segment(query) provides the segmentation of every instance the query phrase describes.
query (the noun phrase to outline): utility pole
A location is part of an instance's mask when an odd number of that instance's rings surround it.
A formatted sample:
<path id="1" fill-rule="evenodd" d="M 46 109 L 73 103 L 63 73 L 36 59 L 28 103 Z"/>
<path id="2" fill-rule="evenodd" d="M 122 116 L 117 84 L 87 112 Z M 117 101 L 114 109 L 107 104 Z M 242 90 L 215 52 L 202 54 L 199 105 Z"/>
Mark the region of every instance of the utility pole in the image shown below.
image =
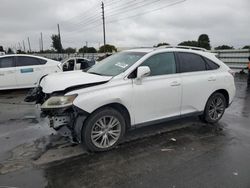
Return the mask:
<path id="1" fill-rule="evenodd" d="M 41 50 L 41 39 L 39 37 L 39 53 Z"/>
<path id="2" fill-rule="evenodd" d="M 86 51 L 85 53 L 88 53 L 88 41 L 85 41 Z"/>
<path id="3" fill-rule="evenodd" d="M 102 1 L 101 6 L 102 10 L 102 14 L 103 28 L 103 32 L 104 46 L 104 53 L 106 53 L 105 44 L 106 46 L 106 38 L 105 25 L 105 17 L 104 8 L 104 4 Z"/>
<path id="4" fill-rule="evenodd" d="M 21 52 L 22 48 L 20 42 L 18 42 L 19 49 Z"/>
<path id="5" fill-rule="evenodd" d="M 41 31 L 41 50 L 43 53 L 43 35 Z"/>
<path id="6" fill-rule="evenodd" d="M 31 47 L 29 37 L 27 38 L 28 40 L 29 52 L 31 52 Z"/>
<path id="7" fill-rule="evenodd" d="M 23 41 L 23 48 L 24 52 L 26 52 L 24 40 Z"/>
<path id="8" fill-rule="evenodd" d="M 58 30 L 58 35 L 60 43 L 61 49 L 61 53 L 62 51 L 62 45 L 61 41 L 60 28 L 59 24 L 57 24 Z"/>

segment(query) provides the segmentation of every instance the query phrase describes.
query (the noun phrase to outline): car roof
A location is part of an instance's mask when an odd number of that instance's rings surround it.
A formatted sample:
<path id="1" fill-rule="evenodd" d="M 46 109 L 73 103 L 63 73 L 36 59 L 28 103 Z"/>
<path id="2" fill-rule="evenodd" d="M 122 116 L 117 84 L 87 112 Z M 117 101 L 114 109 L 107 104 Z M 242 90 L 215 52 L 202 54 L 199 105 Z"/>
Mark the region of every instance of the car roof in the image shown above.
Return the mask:
<path id="1" fill-rule="evenodd" d="M 46 60 L 50 60 L 50 59 L 39 56 L 24 54 L 5 54 L 7 55 L 0 56 L 0 58 L 7 57 L 19 57 L 17 56 L 22 57 L 31 57 L 38 58 Z"/>
<path id="2" fill-rule="evenodd" d="M 153 51 L 155 49 L 153 48 L 137 48 L 133 49 L 125 50 L 125 52 L 139 52 L 148 53 Z"/>
<path id="3" fill-rule="evenodd" d="M 201 48 L 198 48 L 194 47 L 194 49 L 192 49 L 193 47 L 188 48 L 184 47 L 185 48 L 179 47 L 160 47 L 156 48 L 139 48 L 127 50 L 125 51 L 130 52 L 143 52 L 147 54 L 155 54 L 165 52 L 184 52 L 197 54 L 202 56 L 205 57 L 209 58 L 209 59 L 214 61 L 218 63 L 220 63 L 216 57 L 215 55 L 216 55 L 215 53 L 211 53 L 211 52 Z"/>
<path id="4" fill-rule="evenodd" d="M 142 52 L 146 53 L 155 52 L 183 52 L 194 53 L 202 55 L 206 54 L 206 55 L 210 54 L 214 54 L 210 52 L 205 50 L 201 50 L 198 48 L 194 48 L 193 50 L 191 46 L 190 49 L 174 47 L 167 47 L 165 48 L 139 48 L 127 50 L 124 51 L 129 52 Z"/>

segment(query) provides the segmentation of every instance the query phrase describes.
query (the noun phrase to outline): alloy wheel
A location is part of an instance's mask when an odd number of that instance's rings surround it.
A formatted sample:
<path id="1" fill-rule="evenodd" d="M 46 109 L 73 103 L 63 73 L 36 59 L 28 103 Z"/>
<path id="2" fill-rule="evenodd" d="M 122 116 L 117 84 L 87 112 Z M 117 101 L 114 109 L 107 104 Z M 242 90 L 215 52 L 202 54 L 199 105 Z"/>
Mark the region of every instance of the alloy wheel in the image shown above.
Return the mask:
<path id="1" fill-rule="evenodd" d="M 104 149 L 104 148 L 108 148 L 112 146 L 119 140 L 121 133 L 121 124 L 117 118 L 113 116 L 103 116 L 96 121 L 92 129 L 91 134 L 91 140 L 92 142 L 96 147 Z"/>
<path id="2" fill-rule="evenodd" d="M 224 112 L 225 106 L 223 99 L 221 97 L 217 96 L 218 97 L 213 98 L 209 106 L 208 110 L 209 116 L 212 120 L 216 121 L 216 120 L 220 119 Z"/>

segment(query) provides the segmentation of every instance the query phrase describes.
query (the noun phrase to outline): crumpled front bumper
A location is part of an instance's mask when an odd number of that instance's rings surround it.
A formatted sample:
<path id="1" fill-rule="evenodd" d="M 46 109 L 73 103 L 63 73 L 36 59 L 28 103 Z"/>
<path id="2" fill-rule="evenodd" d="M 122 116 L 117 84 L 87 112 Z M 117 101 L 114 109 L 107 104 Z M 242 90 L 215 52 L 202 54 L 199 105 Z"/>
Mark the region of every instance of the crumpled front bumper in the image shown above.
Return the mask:
<path id="1" fill-rule="evenodd" d="M 42 109 L 42 114 L 40 116 L 45 117 L 46 121 L 50 127 L 57 131 L 60 135 L 67 137 L 69 137 L 72 142 L 77 143 L 75 142 L 80 143 L 81 141 L 81 135 L 83 124 L 85 120 L 88 116 L 89 114 L 86 112 L 74 106 L 71 106 L 73 107 L 58 109 L 52 109 L 46 110 Z"/>
<path id="2" fill-rule="evenodd" d="M 41 117 L 44 118 L 48 125 L 62 135 L 70 138 L 72 142 L 81 142 L 81 135 L 83 124 L 85 120 L 89 115 L 90 114 L 75 106 L 73 104 L 72 106 L 63 108 L 45 109 L 41 109 Z M 51 94 L 47 94 L 43 93 L 42 89 L 40 86 L 33 89 L 31 89 L 25 99 L 26 102 L 34 102 L 37 104 L 41 104 L 41 105 L 50 97 L 59 94 L 55 92 Z"/>

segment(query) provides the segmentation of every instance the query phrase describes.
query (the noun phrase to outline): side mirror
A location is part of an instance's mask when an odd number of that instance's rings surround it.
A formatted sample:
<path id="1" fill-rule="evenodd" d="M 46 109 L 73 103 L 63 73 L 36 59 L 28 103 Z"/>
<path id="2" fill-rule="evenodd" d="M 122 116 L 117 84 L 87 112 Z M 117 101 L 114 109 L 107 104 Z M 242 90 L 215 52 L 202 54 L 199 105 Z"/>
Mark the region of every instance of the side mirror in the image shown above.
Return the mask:
<path id="1" fill-rule="evenodd" d="M 139 66 L 137 69 L 137 79 L 141 80 L 142 78 L 150 75 L 150 68 L 147 66 Z"/>

